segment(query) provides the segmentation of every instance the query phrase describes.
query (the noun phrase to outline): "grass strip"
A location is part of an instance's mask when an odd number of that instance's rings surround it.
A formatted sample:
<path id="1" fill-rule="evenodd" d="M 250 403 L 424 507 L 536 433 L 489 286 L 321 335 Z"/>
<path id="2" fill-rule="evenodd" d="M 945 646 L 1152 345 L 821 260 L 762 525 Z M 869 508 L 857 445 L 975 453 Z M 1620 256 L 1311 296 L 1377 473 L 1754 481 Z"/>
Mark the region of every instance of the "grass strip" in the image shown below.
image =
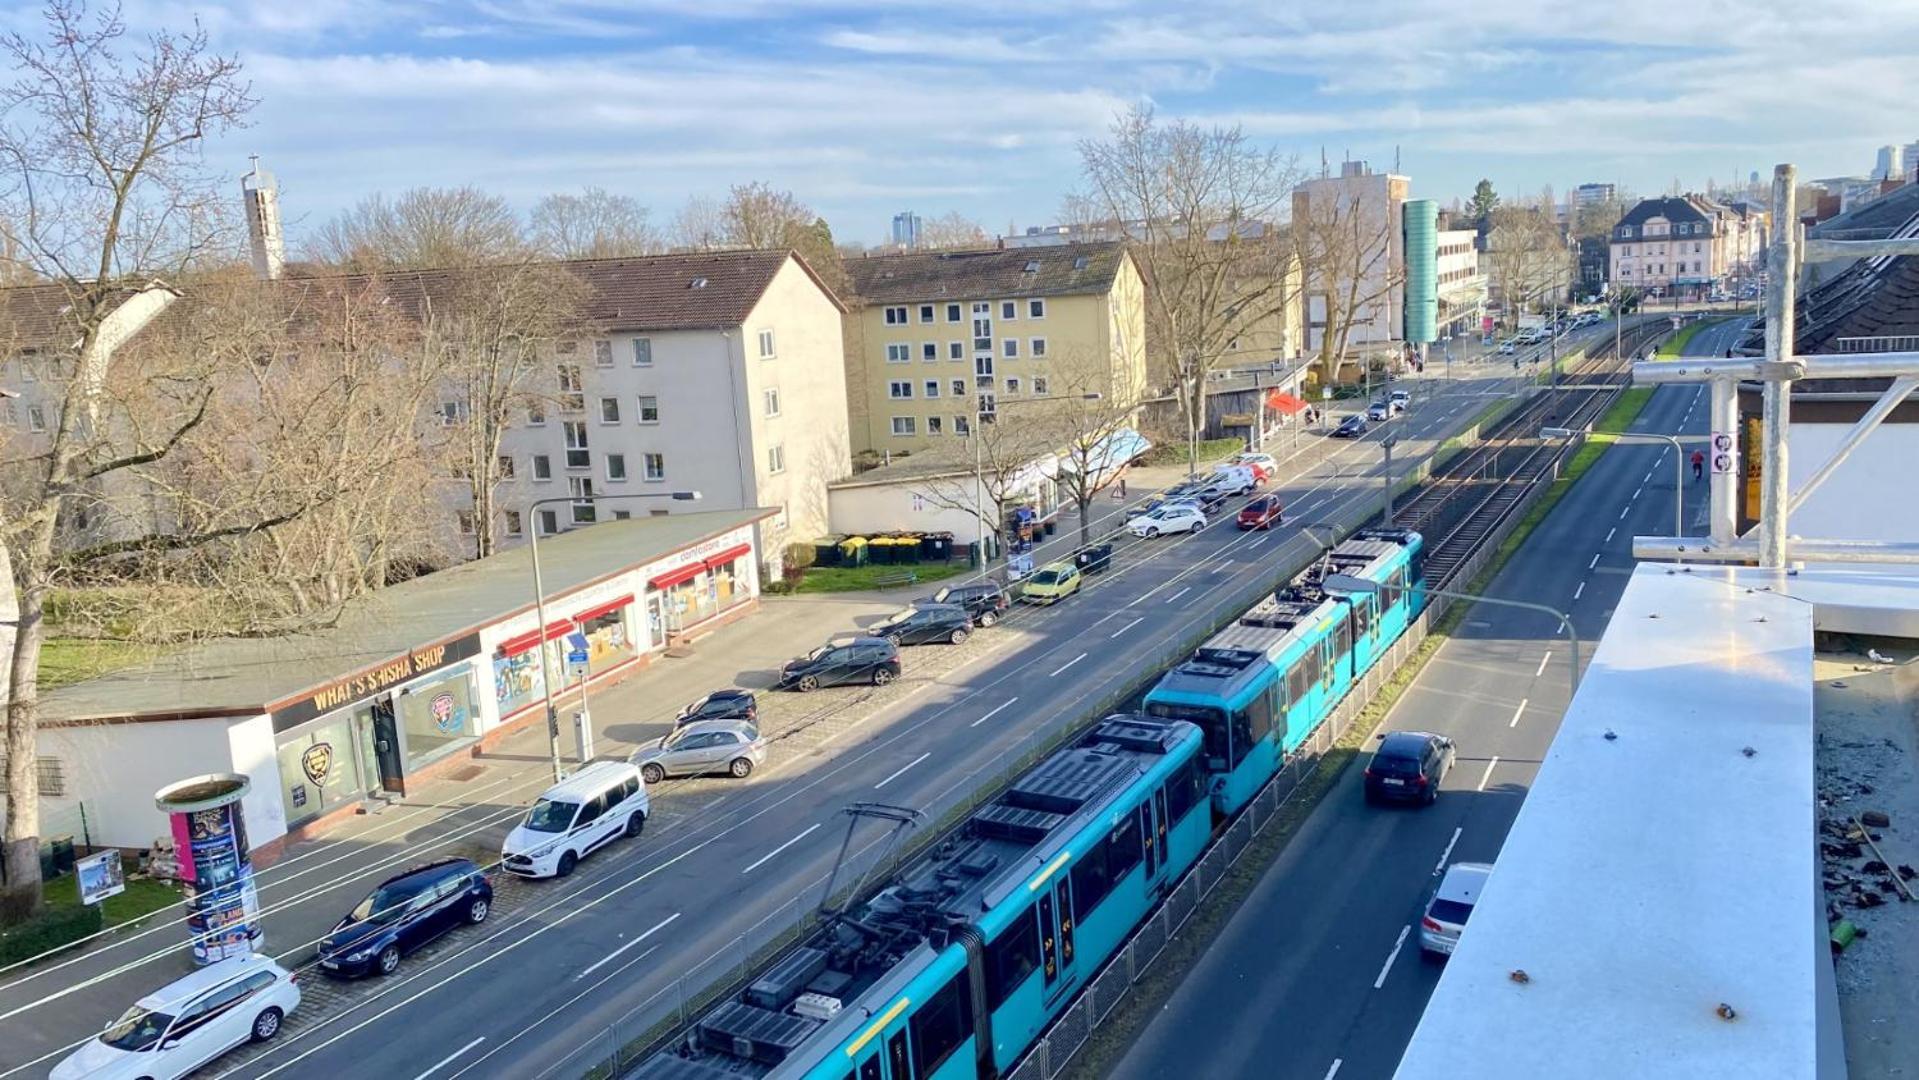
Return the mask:
<path id="1" fill-rule="evenodd" d="M 1188 464 L 1188 446 L 1183 440 L 1154 446 L 1141 461 L 1142 466 L 1175 466 Z M 1245 440 L 1238 438 L 1200 440 L 1197 449 L 1197 461 L 1203 465 L 1241 451 L 1245 448 Z"/>
<path id="2" fill-rule="evenodd" d="M 898 587 L 902 578 L 909 573 L 916 576 L 915 584 L 922 585 L 968 572 L 970 568 L 965 562 L 899 564 L 871 564 L 855 567 L 826 567 L 816 566 L 808 568 L 794 593 L 810 594 L 875 590 L 885 587 Z"/>
<path id="3" fill-rule="evenodd" d="M 108 638 L 78 637 L 50 637 L 43 644 L 39 665 L 39 686 L 44 690 L 73 684 L 124 668 L 147 662 L 157 656 L 160 650 L 152 645 Z"/>

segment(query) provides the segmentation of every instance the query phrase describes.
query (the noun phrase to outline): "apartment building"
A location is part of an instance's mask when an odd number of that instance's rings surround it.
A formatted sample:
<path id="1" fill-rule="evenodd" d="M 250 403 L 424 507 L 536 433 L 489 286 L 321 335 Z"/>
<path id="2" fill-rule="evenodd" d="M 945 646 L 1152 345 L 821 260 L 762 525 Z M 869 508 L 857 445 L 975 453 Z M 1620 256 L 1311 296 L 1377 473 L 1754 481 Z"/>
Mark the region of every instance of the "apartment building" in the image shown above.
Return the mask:
<path id="1" fill-rule="evenodd" d="M 1611 233 L 1610 280 L 1623 287 L 1637 288 L 1652 295 L 1700 300 L 1725 287 L 1730 281 L 1756 273 L 1763 259 L 1767 215 L 1762 210 L 1743 203 L 1730 208 L 1694 194 L 1644 199 L 1627 212 Z"/>
<path id="2" fill-rule="evenodd" d="M 1443 337 L 1476 331 L 1487 296 L 1487 282 L 1479 264 L 1476 228 L 1442 229 L 1437 233 L 1436 258 L 1436 273 L 1438 308 L 1437 333 Z"/>
<path id="3" fill-rule="evenodd" d="M 845 319 L 844 383 L 853 451 L 885 455 L 925 451 L 967 436 L 978 416 L 993 416 L 1004 399 L 1042 399 L 1058 393 L 1100 393 L 1115 400 L 1138 400 L 1147 388 L 1143 282 L 1133 260 L 1119 242 L 1025 248 L 881 255 L 849 260 L 845 266 L 856 295 Z"/>
<path id="4" fill-rule="evenodd" d="M 1307 351 L 1320 351 L 1326 334 L 1341 322 L 1351 321 L 1345 345 L 1352 355 L 1392 347 L 1404 340 L 1406 259 L 1403 213 L 1410 191 L 1410 177 L 1373 172 L 1363 160 L 1342 162 L 1340 174 L 1305 181 L 1293 191 L 1292 229 L 1306 231 L 1301 244 L 1306 254 L 1304 307 Z M 1357 311 L 1344 312 L 1348 297 L 1357 301 Z"/>

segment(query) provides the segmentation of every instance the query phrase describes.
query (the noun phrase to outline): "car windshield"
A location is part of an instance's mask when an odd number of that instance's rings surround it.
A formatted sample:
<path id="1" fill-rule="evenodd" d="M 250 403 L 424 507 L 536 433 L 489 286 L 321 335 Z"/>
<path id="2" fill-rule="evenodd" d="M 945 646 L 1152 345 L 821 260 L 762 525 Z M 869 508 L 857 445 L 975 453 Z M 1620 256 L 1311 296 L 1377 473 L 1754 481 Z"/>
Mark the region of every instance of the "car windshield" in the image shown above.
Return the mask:
<path id="1" fill-rule="evenodd" d="M 1436 920 L 1446 923 L 1463 926 L 1468 920 L 1474 905 L 1454 900 L 1444 899 L 1435 899 L 1429 910 L 1429 915 Z"/>
<path id="2" fill-rule="evenodd" d="M 577 803 L 544 799 L 543 797 L 530 811 L 524 823 L 525 827 L 534 831 L 550 833 L 563 832 L 571 826 L 578 807 Z"/>
<path id="3" fill-rule="evenodd" d="M 376 889 L 356 905 L 347 915 L 351 923 L 377 922 L 387 922 L 397 918 L 420 888 L 419 883 L 408 881 L 389 883 Z"/>
<path id="4" fill-rule="evenodd" d="M 879 626 L 894 626 L 910 621 L 917 614 L 919 609 L 910 607 L 896 612 L 882 620 Z"/>
<path id="5" fill-rule="evenodd" d="M 803 659 L 808 661 L 820 659 L 834 647 L 830 644 L 820 646 L 806 654 Z"/>
<path id="6" fill-rule="evenodd" d="M 931 599 L 936 603 L 957 602 L 954 590 L 949 587 L 943 587 L 935 593 Z"/>
<path id="7" fill-rule="evenodd" d="M 671 751 L 681 748 L 688 740 L 698 737 L 701 733 L 695 732 L 687 728 L 681 728 L 663 740 L 660 747 L 664 750 Z"/>
<path id="8" fill-rule="evenodd" d="M 1052 570 L 1041 570 L 1032 577 L 1033 584 L 1046 585 L 1057 583 L 1060 577 L 1059 573 Z"/>
<path id="9" fill-rule="evenodd" d="M 706 709 L 712 700 L 710 695 L 701 698 L 690 704 L 682 710 L 681 715 L 691 715 L 702 711 Z"/>
<path id="10" fill-rule="evenodd" d="M 174 1019 L 172 1015 L 151 1011 L 137 1005 L 131 1008 L 101 1034 L 100 1041 L 123 1051 L 138 1052 L 151 1048 L 160 1038 Z"/>

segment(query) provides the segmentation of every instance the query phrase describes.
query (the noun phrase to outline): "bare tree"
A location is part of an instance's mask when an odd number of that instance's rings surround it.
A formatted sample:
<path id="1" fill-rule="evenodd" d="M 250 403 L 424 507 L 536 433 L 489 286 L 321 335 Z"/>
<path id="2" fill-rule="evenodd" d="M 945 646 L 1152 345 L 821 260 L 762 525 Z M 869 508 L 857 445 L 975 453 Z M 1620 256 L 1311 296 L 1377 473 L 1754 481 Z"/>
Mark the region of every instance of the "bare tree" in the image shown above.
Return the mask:
<path id="1" fill-rule="evenodd" d="M 655 254 L 663 249 L 663 242 L 648 220 L 648 211 L 630 196 L 614 194 L 597 187 L 588 187 L 579 194 L 550 194 L 534 206 L 530 216 L 531 242 L 540 253 L 556 259 L 606 258 Z"/>
<path id="2" fill-rule="evenodd" d="M 1138 107 L 1116 119 L 1105 141 L 1084 140 L 1080 147 L 1088 204 L 1099 219 L 1122 223 L 1135 242 L 1133 252 L 1144 274 L 1150 338 L 1162 346 L 1187 430 L 1189 468 L 1197 469 L 1197 441 L 1204 424 L 1208 374 L 1231 357 L 1230 343 L 1250 328 L 1282 314 L 1291 300 L 1290 250 L 1276 229 L 1297 174 L 1291 162 L 1273 150 L 1254 146 L 1239 128 L 1203 128 L 1186 121 L 1159 124 L 1150 108 Z"/>
<path id="3" fill-rule="evenodd" d="M 393 268 L 457 267 L 523 258 L 525 247 L 518 218 L 502 198 L 469 186 L 454 188 L 413 188 L 390 200 L 377 192 L 318 228 L 314 246 L 318 257 L 348 270 L 369 271 Z"/>
<path id="4" fill-rule="evenodd" d="M 762 182 L 734 186 L 720 212 L 727 246 L 756 249 L 793 249 L 832 290 L 846 295 L 850 290 L 850 280 L 845 272 L 829 224 L 790 192 L 776 190 Z"/>
<path id="5" fill-rule="evenodd" d="M 721 206 L 718 202 L 705 196 L 696 195 L 689 198 L 675 216 L 669 235 L 670 244 L 674 249 L 689 251 L 711 250 L 726 246 L 726 228 Z"/>
<path id="6" fill-rule="evenodd" d="M 1318 329 L 1317 358 L 1323 384 L 1337 381 L 1356 327 L 1381 323 L 1379 307 L 1396 294 L 1403 281 L 1402 271 L 1393 257 L 1396 225 L 1387 200 L 1366 198 L 1364 192 L 1333 183 L 1323 186 L 1305 185 L 1294 198 L 1291 233 L 1307 285 L 1307 323 Z M 1391 337 L 1391 328 L 1382 326 L 1386 339 Z"/>
<path id="7" fill-rule="evenodd" d="M 1497 290 L 1502 308 L 1510 324 L 1514 324 L 1525 305 L 1550 296 L 1567 282 L 1572 255 L 1549 205 L 1533 202 L 1512 202 L 1502 205 L 1491 213 L 1485 258 L 1493 287 Z"/>
<path id="8" fill-rule="evenodd" d="M 966 438 L 942 442 L 910 459 L 925 470 L 921 489 L 930 503 L 977 518 L 982 529 L 1003 548 L 1005 541 L 1004 509 L 1031 486 L 1038 474 L 1036 463 L 1054 450 L 1054 433 L 1044 431 L 1025 421 L 998 423 L 990 417 L 974 421 Z"/>
<path id="9" fill-rule="evenodd" d="M 957 212 L 952 212 L 922 222 L 918 247 L 924 249 L 937 250 L 963 248 L 981 245 L 989 242 L 989 237 L 981 224 Z"/>
<path id="10" fill-rule="evenodd" d="M 1135 425 L 1140 406 L 1139 399 L 1111 377 L 1111 366 L 1088 351 L 1073 349 L 1063 351 L 1051 366 L 1049 392 L 1057 398 L 1034 423 L 1038 428 L 1051 434 L 1058 449 L 1058 481 L 1063 497 L 1078 509 L 1079 540 L 1082 547 L 1091 543 L 1092 506 L 1098 492 L 1115 480 L 1130 458 L 1119 437 Z"/>

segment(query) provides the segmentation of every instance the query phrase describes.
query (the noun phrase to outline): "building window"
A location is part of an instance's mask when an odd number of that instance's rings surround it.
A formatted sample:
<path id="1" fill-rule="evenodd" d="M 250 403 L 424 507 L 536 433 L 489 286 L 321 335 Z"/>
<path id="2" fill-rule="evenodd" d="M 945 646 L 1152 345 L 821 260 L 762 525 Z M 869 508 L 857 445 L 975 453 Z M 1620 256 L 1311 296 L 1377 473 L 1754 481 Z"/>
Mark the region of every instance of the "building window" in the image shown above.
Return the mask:
<path id="1" fill-rule="evenodd" d="M 1017 316 L 1018 307 L 1017 302 L 1008 300 L 1001 303 L 1001 309 L 1000 316 L 1002 320 L 1008 321 L 1015 320 Z"/>
<path id="2" fill-rule="evenodd" d="M 460 510 L 455 513 L 460 534 L 464 536 L 471 536 L 475 534 L 476 525 L 474 513 L 468 510 Z"/>
<path id="3" fill-rule="evenodd" d="M 922 360 L 928 362 L 936 362 L 939 358 L 938 344 L 935 342 L 927 342 L 922 344 Z"/>
<path id="4" fill-rule="evenodd" d="M 552 477 L 552 470 L 549 456 L 545 454 L 534 454 L 531 458 L 533 479 L 537 481 L 550 481 Z"/>
<path id="5" fill-rule="evenodd" d="M 908 309 L 904 306 L 889 306 L 884 309 L 884 317 L 885 325 L 891 326 L 898 325 L 906 325 L 908 321 Z"/>
<path id="6" fill-rule="evenodd" d="M 781 409 L 780 394 L 778 388 L 766 388 L 763 392 L 763 405 L 764 417 L 773 418 L 781 415 Z"/>
<path id="7" fill-rule="evenodd" d="M 782 445 L 775 445 L 768 448 L 768 474 L 776 474 L 783 473 L 785 469 L 784 449 Z"/>
<path id="8" fill-rule="evenodd" d="M 1035 338 L 1030 340 L 1030 349 L 1031 355 L 1035 358 L 1043 358 L 1046 354 L 1046 340 L 1042 338 Z"/>
<path id="9" fill-rule="evenodd" d="M 625 481 L 628 475 L 623 453 L 608 453 L 606 457 L 606 478 L 610 481 Z"/>
<path id="10" fill-rule="evenodd" d="M 892 380 L 889 385 L 889 396 L 893 399 L 909 399 L 913 396 L 912 389 L 912 384 L 910 380 Z"/>
<path id="11" fill-rule="evenodd" d="M 948 359 L 954 361 L 964 360 L 964 343 L 959 341 L 949 342 L 948 349 Z"/>
<path id="12" fill-rule="evenodd" d="M 1015 396 L 1019 395 L 1021 387 L 1020 380 L 1016 377 L 1008 377 L 1006 380 L 1006 391 L 1009 396 Z"/>
<path id="13" fill-rule="evenodd" d="M 580 366 L 575 364 L 563 364 L 556 366 L 560 391 L 559 404 L 561 411 L 584 411 L 583 381 Z"/>
<path id="14" fill-rule="evenodd" d="M 910 345 L 902 343 L 886 345 L 886 357 L 888 363 L 905 363 L 910 362 Z"/>
<path id="15" fill-rule="evenodd" d="M 943 434 L 943 417 L 937 416 L 929 416 L 926 422 L 926 431 L 929 436 L 936 436 Z"/>
<path id="16" fill-rule="evenodd" d="M 994 394 L 984 392 L 979 395 L 978 402 L 978 412 L 982 422 L 993 422 L 996 414 L 996 399 Z"/>
<path id="17" fill-rule="evenodd" d="M 775 337 L 773 329 L 763 329 L 758 332 L 759 359 L 771 359 L 775 357 Z"/>
<path id="18" fill-rule="evenodd" d="M 1046 311 L 1046 302 L 1042 299 L 1033 299 L 1028 301 L 1028 317 L 1034 319 L 1041 319 L 1045 317 Z"/>
<path id="19" fill-rule="evenodd" d="M 504 535 L 511 537 L 518 537 L 523 535 L 524 529 L 521 511 L 507 510 L 502 513 Z"/>
<path id="20" fill-rule="evenodd" d="M 912 436 L 916 434 L 916 421 L 914 417 L 908 416 L 896 416 L 891 418 L 891 430 L 893 435 L 897 437 Z"/>
<path id="21" fill-rule="evenodd" d="M 959 437 L 965 437 L 970 435 L 970 429 L 971 421 L 968 416 L 962 414 L 954 416 L 954 434 Z"/>
<path id="22" fill-rule="evenodd" d="M 935 320 L 935 306 L 931 304 L 922 304 L 919 310 L 920 323 L 933 323 Z"/>
<path id="23" fill-rule="evenodd" d="M 503 480 L 510 480 L 515 478 L 515 460 L 512 455 L 502 454 L 497 457 L 497 476 Z"/>
<path id="24" fill-rule="evenodd" d="M 975 373 L 977 377 L 991 377 L 994 373 L 994 358 L 989 352 L 975 356 Z"/>
<path id="25" fill-rule="evenodd" d="M 562 424 L 565 436 L 566 454 L 565 462 L 568 469 L 582 469 L 590 467 L 590 456 L 588 447 L 587 424 L 579 421 L 567 421 Z"/>
<path id="26" fill-rule="evenodd" d="M 659 453 L 645 453 L 643 459 L 644 479 L 650 482 L 663 481 L 665 477 L 664 456 Z"/>
<path id="27" fill-rule="evenodd" d="M 597 367 L 608 368 L 613 366 L 613 355 L 612 342 L 608 340 L 594 340 L 594 346 L 595 362 Z"/>
<path id="28" fill-rule="evenodd" d="M 600 419 L 603 424 L 617 424 L 620 419 L 620 405 L 618 397 L 601 397 L 600 402 Z"/>
<path id="29" fill-rule="evenodd" d="M 439 406 L 438 413 L 442 426 L 453 426 L 465 419 L 467 412 L 465 403 L 457 401 L 442 401 Z"/>
<path id="30" fill-rule="evenodd" d="M 528 404 L 526 409 L 528 426 L 545 426 L 547 421 L 544 404 L 535 402 Z"/>
<path id="31" fill-rule="evenodd" d="M 1032 393 L 1036 396 L 1045 396 L 1049 394 L 1049 383 L 1047 378 L 1042 376 L 1035 376 L 1032 381 Z"/>
<path id="32" fill-rule="evenodd" d="M 623 521 L 631 519 L 631 511 L 627 510 L 614 510 L 612 514 L 614 520 Z"/>
<path id="33" fill-rule="evenodd" d="M 659 424 L 660 416 L 657 396 L 642 395 L 638 397 L 638 422 L 642 424 Z"/>
<path id="34" fill-rule="evenodd" d="M 33 433 L 44 433 L 46 429 L 44 410 L 41 405 L 30 405 L 27 410 L 28 422 L 28 430 Z"/>
<path id="35" fill-rule="evenodd" d="M 957 397 L 962 397 L 966 396 L 967 390 L 967 381 L 963 378 L 950 379 L 950 388 L 952 396 Z"/>
<path id="36" fill-rule="evenodd" d="M 650 367 L 653 363 L 650 338 L 635 338 L 633 342 L 633 365 L 639 367 Z"/>
<path id="37" fill-rule="evenodd" d="M 569 477 L 569 487 L 571 496 L 578 501 L 571 504 L 571 519 L 574 524 L 590 524 L 596 521 L 595 508 L 591 501 L 594 495 L 593 480 L 589 477 Z"/>
<path id="38" fill-rule="evenodd" d="M 924 381 L 923 390 L 923 396 L 927 398 L 938 398 L 940 395 L 940 381 L 936 379 L 929 379 Z"/>
<path id="39" fill-rule="evenodd" d="M 555 534 L 559 531 L 557 511 L 549 509 L 541 509 L 539 513 L 539 528 L 540 534 L 550 536 Z"/>
<path id="40" fill-rule="evenodd" d="M 960 304 L 954 303 L 948 303 L 946 310 L 946 321 L 949 323 L 957 323 L 962 321 L 962 308 Z"/>
<path id="41" fill-rule="evenodd" d="M 1011 359 L 1019 357 L 1019 341 L 1015 338 L 1008 338 L 1003 340 L 1002 345 L 1002 350 L 1005 357 Z"/>

